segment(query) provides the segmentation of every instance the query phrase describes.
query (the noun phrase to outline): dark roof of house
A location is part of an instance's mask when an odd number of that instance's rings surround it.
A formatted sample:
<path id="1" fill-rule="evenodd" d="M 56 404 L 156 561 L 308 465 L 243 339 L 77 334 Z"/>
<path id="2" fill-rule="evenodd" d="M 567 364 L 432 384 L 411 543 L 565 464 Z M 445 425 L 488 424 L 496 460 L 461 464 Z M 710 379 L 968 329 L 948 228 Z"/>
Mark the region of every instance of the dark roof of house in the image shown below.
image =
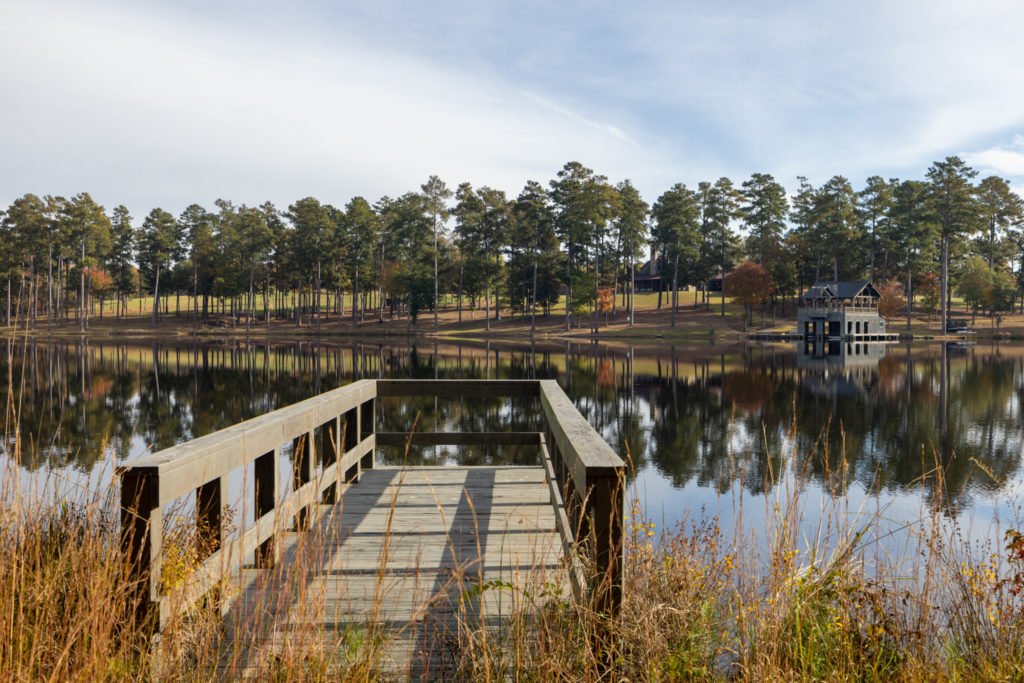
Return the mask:
<path id="1" fill-rule="evenodd" d="M 826 298 L 851 299 L 859 295 L 872 296 L 880 299 L 879 294 L 870 281 L 830 282 L 818 282 L 811 286 L 801 297 L 805 299 Z"/>

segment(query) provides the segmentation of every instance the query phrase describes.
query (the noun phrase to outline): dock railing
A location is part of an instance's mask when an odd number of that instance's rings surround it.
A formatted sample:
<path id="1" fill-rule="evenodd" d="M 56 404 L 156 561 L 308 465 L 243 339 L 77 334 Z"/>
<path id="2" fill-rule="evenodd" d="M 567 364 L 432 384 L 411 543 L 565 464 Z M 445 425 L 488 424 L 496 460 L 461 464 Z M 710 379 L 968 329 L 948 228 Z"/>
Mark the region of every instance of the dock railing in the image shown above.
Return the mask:
<path id="1" fill-rule="evenodd" d="M 624 463 L 583 417 L 554 380 L 362 380 L 185 443 L 141 457 L 120 469 L 122 550 L 137 579 L 138 591 L 130 597 L 143 615 L 151 615 L 159 632 L 176 616 L 198 603 L 252 556 L 257 567 L 272 567 L 279 554 L 274 535 L 287 528 L 307 529 L 320 503 L 337 503 L 344 486 L 358 480 L 360 468 L 372 468 L 376 446 L 429 445 L 538 445 L 576 599 L 589 599 L 596 610 L 615 616 L 621 603 L 622 582 Z M 538 432 L 463 432 L 375 433 L 377 397 L 538 397 L 545 430 Z M 207 534 L 206 554 L 182 584 L 169 587 L 162 582 L 164 510 L 194 492 L 197 533 Z M 252 495 L 253 522 L 236 534 L 229 534 L 229 476 L 252 465 L 254 475 Z M 288 444 L 292 445 L 291 490 L 282 498 L 279 463 Z"/>

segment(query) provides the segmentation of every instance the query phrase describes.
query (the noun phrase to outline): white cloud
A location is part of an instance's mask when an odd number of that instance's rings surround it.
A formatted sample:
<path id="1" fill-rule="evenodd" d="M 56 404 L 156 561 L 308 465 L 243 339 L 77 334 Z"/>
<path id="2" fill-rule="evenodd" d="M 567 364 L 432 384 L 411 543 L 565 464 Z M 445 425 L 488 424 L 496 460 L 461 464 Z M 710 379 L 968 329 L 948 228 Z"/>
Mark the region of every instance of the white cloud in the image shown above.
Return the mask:
<path id="1" fill-rule="evenodd" d="M 965 161 L 978 170 L 981 176 L 995 175 L 1000 176 L 1008 180 L 1011 188 L 1017 195 L 1024 197 L 1024 135 L 1017 133 L 1008 146 L 995 146 L 976 152 L 969 152 L 962 155 Z"/>
<path id="2" fill-rule="evenodd" d="M 597 111 L 583 116 L 549 98 L 526 95 L 499 80 L 429 62 L 364 42 L 357 35 L 336 33 L 332 42 L 279 29 L 273 33 L 233 32 L 221 24 L 195 25 L 166 12 L 156 16 L 109 6 L 84 8 L 33 4 L 22 6 L 0 32 L 1 89 L 19 96 L 6 99 L 0 113 L 0 156 L 18 162 L 0 167 L 0 185 L 13 192 L 70 193 L 85 189 L 107 203 L 130 202 L 137 213 L 159 204 L 175 210 L 195 200 L 207 204 L 221 196 L 249 204 L 270 198 L 283 205 L 309 193 L 339 204 L 356 193 L 374 197 L 413 190 L 433 172 L 453 183 L 467 180 L 516 192 L 527 179 L 550 179 L 565 161 L 577 158 L 605 173 L 640 175 L 667 162 L 654 151 L 636 144 L 618 124 L 599 120 Z"/>
<path id="3" fill-rule="evenodd" d="M 174 211 L 195 200 L 209 205 L 218 195 L 249 204 L 269 198 L 282 205 L 308 193 L 339 204 L 354 194 L 375 197 L 413 190 L 433 172 L 452 184 L 465 180 L 516 192 L 526 179 L 546 181 L 568 160 L 578 160 L 615 180 L 630 176 L 650 201 L 672 184 L 729 176 L 739 183 L 755 171 L 769 171 L 789 187 L 802 174 L 816 184 L 839 172 L 858 185 L 867 175 L 921 177 L 932 161 L 969 149 L 974 165 L 1015 175 L 1024 146 L 1023 136 L 1000 146 L 1024 125 L 1024 61 L 1018 58 L 1024 3 L 978 0 L 969 7 L 956 0 L 845 3 L 637 3 L 444 1 L 423 5 L 385 0 L 372 3 L 232 3 L 225 0 L 186 3 L 39 0 L 3 8 L 0 16 L 0 186 L 0 206 L 22 192 L 72 193 L 85 188 L 106 204 L 126 202 L 138 213 L 158 204 Z"/>

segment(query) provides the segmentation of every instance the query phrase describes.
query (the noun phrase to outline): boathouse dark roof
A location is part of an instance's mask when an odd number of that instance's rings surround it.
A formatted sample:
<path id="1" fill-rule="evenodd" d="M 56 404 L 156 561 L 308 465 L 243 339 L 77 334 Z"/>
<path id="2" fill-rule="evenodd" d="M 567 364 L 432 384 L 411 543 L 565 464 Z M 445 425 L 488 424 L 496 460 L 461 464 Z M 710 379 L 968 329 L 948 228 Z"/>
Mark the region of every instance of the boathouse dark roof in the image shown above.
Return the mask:
<path id="1" fill-rule="evenodd" d="M 818 282 L 811 286 L 803 295 L 803 299 L 852 299 L 859 296 L 865 296 L 877 299 L 882 297 L 870 281 L 859 281 L 837 282 Z"/>

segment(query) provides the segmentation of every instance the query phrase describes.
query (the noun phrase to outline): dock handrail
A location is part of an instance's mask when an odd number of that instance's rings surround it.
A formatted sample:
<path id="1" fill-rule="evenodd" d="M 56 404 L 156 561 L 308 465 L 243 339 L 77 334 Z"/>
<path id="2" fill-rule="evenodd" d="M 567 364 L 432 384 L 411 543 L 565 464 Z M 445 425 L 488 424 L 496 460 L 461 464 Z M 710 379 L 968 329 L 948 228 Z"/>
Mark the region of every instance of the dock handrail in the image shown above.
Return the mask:
<path id="1" fill-rule="evenodd" d="M 273 535 L 294 519 L 298 528 L 305 528 L 321 494 L 326 502 L 335 502 L 341 482 L 357 475 L 359 467 L 371 467 L 375 442 L 373 418 L 376 392 L 373 380 L 363 380 L 140 458 L 119 469 L 121 484 L 121 545 L 129 564 L 140 575 L 139 595 L 133 596 L 142 612 L 156 612 L 156 628 L 161 631 L 175 613 L 186 610 L 211 590 L 222 578 L 240 567 L 245 557 L 255 552 L 261 566 L 272 566 L 278 554 Z M 165 592 L 161 586 L 163 509 L 193 491 L 196 496 L 197 526 L 210 536 L 209 551 L 184 585 Z M 252 463 L 254 472 L 253 508 L 255 522 L 232 541 L 227 538 L 228 475 Z M 278 459 L 288 443 L 293 445 L 293 485 L 290 494 L 282 500 Z"/>
<path id="2" fill-rule="evenodd" d="M 326 503 L 336 502 L 345 484 L 357 480 L 360 468 L 372 468 L 375 447 L 405 444 L 410 434 L 375 432 L 374 418 L 378 397 L 442 396 L 447 397 L 538 397 L 545 423 L 544 432 L 432 432 L 411 434 L 411 443 L 435 445 L 520 444 L 540 446 L 557 525 L 570 566 L 573 593 L 578 598 L 589 597 L 599 611 L 616 615 L 621 602 L 624 462 L 583 417 L 554 380 L 362 380 L 176 446 L 141 457 L 119 469 L 121 492 L 122 549 L 139 578 L 139 592 L 132 596 L 141 611 L 156 613 L 156 630 L 162 630 L 176 614 L 191 607 L 254 552 L 259 566 L 272 566 L 278 556 L 274 535 L 294 520 L 296 529 L 307 529 L 321 496 Z M 195 491 L 197 526 L 210 536 L 209 553 L 183 585 L 165 591 L 161 583 L 164 508 Z M 235 538 L 227 538 L 228 475 L 251 464 L 254 468 L 253 523 Z M 293 487 L 282 500 L 278 460 L 288 443 L 293 445 Z M 590 564 L 588 572 L 580 568 L 579 558 Z"/>

